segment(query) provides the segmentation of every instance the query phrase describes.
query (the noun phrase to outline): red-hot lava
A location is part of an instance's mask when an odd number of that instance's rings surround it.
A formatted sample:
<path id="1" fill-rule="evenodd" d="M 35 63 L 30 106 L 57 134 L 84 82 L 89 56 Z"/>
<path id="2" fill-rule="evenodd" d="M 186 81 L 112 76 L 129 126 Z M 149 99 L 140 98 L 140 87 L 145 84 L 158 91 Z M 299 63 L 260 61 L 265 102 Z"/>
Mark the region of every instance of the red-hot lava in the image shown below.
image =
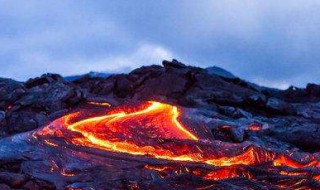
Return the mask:
<path id="1" fill-rule="evenodd" d="M 248 130 L 255 131 L 259 131 L 263 128 L 259 125 L 253 125 L 255 124 L 248 126 Z"/>
<path id="2" fill-rule="evenodd" d="M 315 168 L 320 168 L 320 161 L 314 158 L 310 158 L 305 161 L 296 160 L 287 154 L 275 152 L 252 146 L 248 146 L 240 149 L 238 145 L 227 147 L 218 147 L 210 142 L 202 141 L 201 133 L 195 133 L 196 130 L 181 123 L 178 119 L 182 112 L 175 106 L 157 102 L 148 102 L 136 107 L 129 107 L 111 110 L 106 115 L 84 119 L 80 117 L 81 113 L 68 115 L 54 122 L 50 125 L 62 125 L 63 128 L 81 135 L 73 136 L 70 141 L 76 145 L 100 149 L 111 152 L 122 153 L 134 156 L 143 156 L 149 158 L 181 162 L 185 162 L 218 167 L 217 169 L 206 171 L 195 169 L 190 172 L 205 179 L 217 180 L 237 177 L 252 178 L 251 172 L 246 170 L 241 166 L 249 166 L 266 164 L 270 167 L 284 167 L 290 169 L 278 171 L 281 175 L 292 176 L 306 175 L 307 171 L 295 171 L 296 169 Z M 38 134 L 43 135 L 47 135 L 64 136 L 59 132 L 52 130 L 54 128 L 45 128 Z M 171 168 L 168 166 L 157 167 L 150 165 L 146 165 L 145 169 L 150 169 L 162 172 Z M 251 126 L 249 130 L 261 130 L 260 126 Z M 312 177 L 315 180 L 319 180 L 319 173 L 315 173 Z M 55 147 L 59 145 L 48 141 L 47 144 Z"/>

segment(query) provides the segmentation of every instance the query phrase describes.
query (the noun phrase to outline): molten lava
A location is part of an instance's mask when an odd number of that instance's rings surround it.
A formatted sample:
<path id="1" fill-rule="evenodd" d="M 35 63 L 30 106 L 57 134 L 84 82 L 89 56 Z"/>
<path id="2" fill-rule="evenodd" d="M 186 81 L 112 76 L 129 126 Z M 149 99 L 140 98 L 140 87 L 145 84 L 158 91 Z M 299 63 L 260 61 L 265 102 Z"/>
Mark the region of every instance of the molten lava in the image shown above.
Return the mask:
<path id="1" fill-rule="evenodd" d="M 149 102 L 143 109 L 130 112 L 123 111 L 103 116 L 86 119 L 82 120 L 66 126 L 68 130 L 81 133 L 83 137 L 74 139 L 72 142 L 77 145 L 86 146 L 103 149 L 108 151 L 124 153 L 135 155 L 140 155 L 169 160 L 197 162 L 217 166 L 246 165 L 250 165 L 259 163 L 259 159 L 257 159 L 253 148 L 249 147 L 242 153 L 233 157 L 220 156 L 216 156 L 212 147 L 200 143 L 198 137 L 190 131 L 178 121 L 179 111 L 177 107 L 157 102 Z M 264 153 L 264 160 L 273 160 L 274 154 Z"/>
<path id="2" fill-rule="evenodd" d="M 111 106 L 109 103 L 105 102 L 94 102 L 90 101 L 86 103 L 93 105 L 98 106 L 112 107 Z"/>
<path id="3" fill-rule="evenodd" d="M 250 125 L 248 128 L 248 130 L 255 131 L 259 131 L 263 128 L 259 125 Z"/>
<path id="4" fill-rule="evenodd" d="M 128 155 L 175 161 L 183 161 L 219 167 L 219 168 L 205 172 L 196 170 L 190 171 L 195 175 L 201 175 L 204 179 L 219 180 L 229 178 L 239 177 L 252 178 L 251 172 L 245 170 L 240 166 L 247 166 L 263 164 L 269 164 L 270 167 L 287 167 L 293 169 L 320 168 L 320 163 L 318 159 L 313 158 L 303 162 L 297 161 L 284 153 L 278 153 L 252 146 L 246 146 L 241 149 L 237 144 L 230 148 L 226 147 L 217 148 L 215 143 L 202 141 L 200 133 L 195 133 L 196 130 L 181 123 L 178 119 L 182 112 L 175 106 L 157 102 L 148 102 L 136 107 L 124 107 L 109 110 L 106 115 L 84 119 L 78 117 L 79 113 L 67 115 L 61 119 L 55 121 L 52 125 L 62 125 L 63 128 L 80 135 L 72 135 L 71 142 L 76 145 L 100 149 L 111 152 L 124 153 Z M 57 132 L 56 129 L 45 128 L 38 133 L 41 135 L 48 135 L 63 136 L 62 132 Z M 162 172 L 172 168 L 165 166 L 158 167 L 146 165 L 146 169 Z M 293 176 L 306 174 L 306 172 L 289 172 L 282 170 L 278 172 L 282 175 Z M 249 130 L 261 130 L 261 126 L 250 126 Z M 46 144 L 55 147 L 59 145 L 49 141 L 45 141 Z M 318 180 L 320 175 L 316 174 L 313 179 Z"/>

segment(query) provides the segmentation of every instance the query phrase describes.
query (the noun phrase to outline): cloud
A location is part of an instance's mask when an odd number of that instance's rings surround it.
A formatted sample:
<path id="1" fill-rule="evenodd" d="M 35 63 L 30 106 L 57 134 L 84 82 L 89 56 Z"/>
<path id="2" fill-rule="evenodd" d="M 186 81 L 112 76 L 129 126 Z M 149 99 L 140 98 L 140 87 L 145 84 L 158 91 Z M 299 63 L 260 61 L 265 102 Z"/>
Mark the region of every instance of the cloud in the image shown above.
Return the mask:
<path id="1" fill-rule="evenodd" d="M 137 49 L 131 54 L 120 55 L 115 57 L 113 55 L 109 55 L 109 56 L 101 60 L 97 61 L 97 65 L 100 65 L 100 70 L 98 67 L 97 70 L 110 72 L 114 72 L 114 71 L 118 72 L 129 71 L 138 67 L 140 67 L 146 64 L 146 63 L 151 64 L 160 64 L 164 59 L 169 60 L 174 58 L 172 53 L 168 50 L 163 47 L 157 45 L 151 44 L 145 43 L 147 44 L 143 44 L 139 45 Z"/>
<path id="2" fill-rule="evenodd" d="M 251 81 L 259 85 L 272 88 L 281 89 L 283 90 L 288 88 L 290 85 L 291 84 L 287 81 L 282 81 L 272 80 L 272 79 L 270 80 L 262 78 L 256 78 Z"/>
<path id="3" fill-rule="evenodd" d="M 131 52 L 126 52 L 122 54 L 111 54 L 100 57 L 92 58 L 92 57 L 87 60 L 80 57 L 78 58 L 71 58 L 76 62 L 78 66 L 76 67 L 65 69 L 59 71 L 64 75 L 68 75 L 77 74 L 78 72 L 83 73 L 90 71 L 95 71 L 112 73 L 113 72 L 119 73 L 124 72 L 128 72 L 138 67 L 145 65 L 145 63 L 152 64 L 161 64 L 162 60 L 167 59 L 172 59 L 173 57 L 172 53 L 167 49 L 155 44 L 143 43 L 139 45 L 138 44 L 136 49 Z"/>
<path id="4" fill-rule="evenodd" d="M 160 64 L 163 59 L 172 59 L 173 57 L 172 53 L 165 48 L 155 44 L 146 43 L 142 43 L 135 49 L 131 52 L 127 52 L 115 54 L 114 53 L 110 54 L 95 56 L 86 57 L 78 56 L 74 56 L 62 59 L 57 59 L 49 54 L 45 54 L 44 52 L 33 52 L 29 51 L 19 57 L 20 64 L 7 65 L 2 75 L 6 75 L 6 70 L 9 74 L 13 70 L 18 71 L 14 78 L 22 81 L 26 80 L 30 77 L 35 77 L 48 72 L 52 72 L 60 74 L 64 76 L 79 74 L 83 74 L 92 71 L 115 73 L 128 72 L 137 67 L 145 65 L 145 63 L 154 64 Z"/>
<path id="5" fill-rule="evenodd" d="M 320 40 L 319 36 L 320 30 L 320 2 L 316 0 L 306 0 L 302 3 L 298 0 L 269 1 L 239 0 L 222 1 L 208 0 L 202 0 L 192 1 L 188 0 L 156 1 L 138 0 L 134 1 L 116 0 L 102 1 L 75 0 L 57 1 L 52 0 L 44 1 L 30 0 L 22 6 L 20 0 L 0 0 L 0 60 L 1 76 L 12 77 L 22 80 L 47 72 L 58 72 L 64 74 L 74 74 L 87 72 L 91 70 L 121 71 L 140 66 L 161 62 L 160 57 L 174 57 L 187 63 L 203 67 L 215 65 L 222 67 L 247 80 L 263 84 L 283 87 L 290 84 L 302 86 L 309 82 L 320 83 L 320 69 L 314 69 L 320 67 Z"/>

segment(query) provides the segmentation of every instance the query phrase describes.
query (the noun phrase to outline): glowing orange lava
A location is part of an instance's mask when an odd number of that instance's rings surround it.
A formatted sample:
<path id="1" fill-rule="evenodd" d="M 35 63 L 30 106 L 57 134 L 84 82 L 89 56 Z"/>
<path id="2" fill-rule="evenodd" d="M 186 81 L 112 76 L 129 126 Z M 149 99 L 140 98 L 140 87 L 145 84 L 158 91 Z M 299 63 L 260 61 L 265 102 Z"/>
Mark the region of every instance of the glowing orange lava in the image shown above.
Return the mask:
<path id="1" fill-rule="evenodd" d="M 306 163 L 301 163 L 292 159 L 288 158 L 288 157 L 283 155 L 279 155 L 273 162 L 274 166 L 285 166 L 293 168 L 300 168 L 315 167 L 319 167 L 320 169 L 320 161 L 316 160 L 312 160 Z"/>
<path id="2" fill-rule="evenodd" d="M 260 157 L 264 157 L 264 160 L 272 160 L 275 155 L 267 153 L 257 156 L 254 149 L 250 147 L 240 154 L 232 157 L 222 156 L 215 156 L 210 149 L 210 146 L 197 146 L 179 141 L 172 142 L 174 139 L 179 140 L 198 141 L 199 139 L 196 135 L 191 132 L 178 121 L 179 111 L 177 107 L 157 102 L 150 102 L 144 109 L 132 112 L 119 112 L 104 116 L 90 118 L 68 125 L 66 129 L 83 134 L 83 138 L 79 138 L 73 139 L 73 143 L 79 145 L 103 149 L 108 151 L 147 156 L 162 159 L 180 161 L 187 161 L 203 163 L 216 166 L 249 165 L 260 163 Z M 167 140 L 172 140 L 165 143 L 160 142 Z"/>
<path id="3" fill-rule="evenodd" d="M 248 128 L 248 130 L 255 131 L 259 131 L 263 128 L 259 125 L 250 125 Z"/>
<path id="4" fill-rule="evenodd" d="M 87 133 L 87 129 L 93 126 L 100 127 L 99 123 L 103 122 L 104 126 L 103 131 L 106 127 L 110 133 L 108 134 L 114 136 L 112 133 L 119 132 L 123 132 L 130 135 L 134 135 L 137 131 L 142 130 L 143 133 L 148 133 L 147 135 L 157 134 L 164 138 L 172 138 L 181 139 L 198 140 L 198 137 L 197 137 L 186 129 L 177 119 L 180 114 L 177 107 L 166 104 L 162 104 L 158 102 L 151 102 L 151 105 L 146 108 L 142 110 L 130 113 L 122 112 L 116 113 L 109 115 L 87 119 L 80 121 L 68 126 L 68 129 L 74 131 L 79 132 L 93 141 L 97 141 L 102 140 L 92 136 L 92 134 Z M 141 125 L 141 121 L 144 125 L 140 128 L 135 126 L 136 124 Z"/>
<path id="5" fill-rule="evenodd" d="M 105 102 L 96 102 L 88 101 L 90 102 L 86 102 L 89 104 L 99 106 L 111 107 L 111 105 L 109 103 Z"/>
<path id="6" fill-rule="evenodd" d="M 219 180 L 231 178 L 240 177 L 245 177 L 249 179 L 251 178 L 251 177 L 250 173 L 237 168 L 233 168 L 235 167 L 231 168 L 221 168 L 215 171 L 212 171 L 208 173 L 203 176 L 204 179 Z"/>
<path id="7" fill-rule="evenodd" d="M 316 159 L 303 163 L 297 161 L 284 154 L 277 153 L 252 146 L 248 146 L 238 150 L 236 148 L 226 154 L 221 153 L 223 147 L 219 150 L 209 142 L 206 143 L 201 141 L 199 135 L 194 133 L 192 128 L 184 126 L 179 120 L 180 113 L 179 109 L 175 106 L 158 102 L 149 102 L 136 109 L 132 108 L 109 111 L 110 114 L 96 117 L 92 117 L 74 122 L 74 117 L 78 114 L 70 114 L 57 121 L 61 125 L 70 131 L 82 134 L 71 138 L 72 143 L 76 145 L 101 149 L 111 152 L 123 153 L 131 155 L 135 155 L 167 160 L 192 162 L 221 167 L 235 166 L 242 165 L 247 166 L 267 163 L 274 167 L 283 166 L 294 168 L 309 168 L 320 167 L 320 162 Z M 251 174 L 239 168 L 221 168 L 201 175 L 206 179 L 212 179 L 216 180 L 228 178 L 239 177 L 251 178 Z M 44 128 L 39 134 L 44 135 L 48 135 L 63 136 L 60 131 L 52 131 L 48 128 Z M 171 168 L 165 166 L 155 167 L 147 164 L 144 168 L 159 171 L 164 171 Z M 290 176 L 304 174 L 303 172 L 298 173 L 282 171 L 280 174 Z M 261 130 L 261 126 L 251 126 L 249 130 Z M 44 141 L 49 145 L 54 147 L 58 145 L 49 141 Z M 193 173 L 201 174 L 195 170 Z M 313 178 L 319 180 L 318 176 Z"/>

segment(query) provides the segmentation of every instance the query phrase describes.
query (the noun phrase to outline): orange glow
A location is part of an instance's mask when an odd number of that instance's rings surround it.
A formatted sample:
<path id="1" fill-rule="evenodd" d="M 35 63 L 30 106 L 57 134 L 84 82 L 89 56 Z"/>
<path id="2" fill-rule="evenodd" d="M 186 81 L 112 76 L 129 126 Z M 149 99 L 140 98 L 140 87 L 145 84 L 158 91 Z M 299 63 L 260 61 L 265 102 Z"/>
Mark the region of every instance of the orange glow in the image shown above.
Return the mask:
<path id="1" fill-rule="evenodd" d="M 148 102 L 137 107 L 121 107 L 109 110 L 107 114 L 102 116 L 90 117 L 84 120 L 81 112 L 70 114 L 52 123 L 37 133 L 42 136 L 48 135 L 56 137 L 64 137 L 64 131 L 67 134 L 73 133 L 67 141 L 80 146 L 100 149 L 111 152 L 122 153 L 129 155 L 141 156 L 172 161 L 191 162 L 220 167 L 216 169 L 207 171 L 199 170 L 191 170 L 193 174 L 209 180 L 219 180 L 229 178 L 239 177 L 252 178 L 251 174 L 245 170 L 240 165 L 247 166 L 265 164 L 281 169 L 280 174 L 288 176 L 301 175 L 307 175 L 307 172 L 293 171 L 287 172 L 278 167 L 283 166 L 291 168 L 297 168 L 320 167 L 320 162 L 316 159 L 303 163 L 295 160 L 285 154 L 274 152 L 253 146 L 247 146 L 242 149 L 237 148 L 223 152 L 229 147 L 224 147 L 218 148 L 209 142 L 205 142 L 200 140 L 201 135 L 193 133 L 190 126 L 187 126 L 178 121 L 182 111 L 175 106 L 158 102 Z M 175 169 L 167 165 L 161 166 L 145 165 L 144 169 L 154 170 L 160 172 Z M 253 125 L 247 128 L 250 130 L 261 130 L 260 126 Z M 60 146 L 46 139 L 44 142 L 50 146 Z M 61 174 L 67 176 L 75 175 L 68 173 L 63 170 Z M 312 179 L 319 180 L 320 176 L 316 176 Z M 241 147 L 235 144 L 234 147 Z"/>
<path id="2" fill-rule="evenodd" d="M 307 175 L 309 174 L 306 172 L 292 172 L 284 171 L 280 171 L 281 176 L 282 175 L 292 176 Z"/>
<path id="3" fill-rule="evenodd" d="M 226 125 L 224 126 L 222 126 L 221 129 L 231 129 L 233 127 Z"/>
<path id="4" fill-rule="evenodd" d="M 320 182 L 320 175 L 316 175 L 318 176 L 315 176 L 312 178 Z"/>
<path id="5" fill-rule="evenodd" d="M 61 175 L 68 177 L 72 177 L 76 175 L 73 173 L 68 172 L 62 169 L 60 173 L 61 173 Z"/>
<path id="6" fill-rule="evenodd" d="M 253 148 L 249 147 L 241 154 L 231 157 L 218 157 L 214 155 L 204 154 L 205 148 L 197 147 L 190 145 L 181 145 L 181 143 L 172 150 L 168 147 L 163 146 L 160 144 L 152 145 L 152 141 L 164 139 L 174 139 L 198 141 L 198 137 L 189 131 L 178 120 L 179 112 L 177 107 L 157 102 L 149 102 L 148 106 L 141 110 L 128 113 L 124 111 L 104 116 L 90 118 L 68 125 L 66 129 L 83 134 L 83 138 L 79 138 L 73 139 L 72 143 L 79 145 L 103 149 L 109 151 L 129 154 L 134 155 L 147 156 L 167 160 L 182 161 L 197 162 L 217 166 L 246 165 L 258 164 L 260 161 Z M 264 153 L 258 156 L 263 157 L 267 160 L 272 160 L 274 156 L 268 153 Z M 142 141 L 151 141 L 151 144 L 146 144 Z"/>
<path id="7" fill-rule="evenodd" d="M 320 164 L 318 160 L 313 160 L 307 163 L 301 163 L 283 155 L 280 155 L 273 161 L 273 165 L 276 166 L 285 166 L 293 168 L 299 168 L 316 167 L 320 167 Z"/>
<path id="8" fill-rule="evenodd" d="M 216 170 L 208 173 L 203 176 L 204 179 L 213 180 L 220 180 L 232 178 L 241 177 L 245 177 L 249 179 L 251 178 L 250 174 L 247 172 L 242 171 L 235 168 L 223 168 Z"/>
<path id="9" fill-rule="evenodd" d="M 11 110 L 13 106 L 11 105 L 9 105 L 6 110 L 6 112 L 10 111 Z"/>
<path id="10" fill-rule="evenodd" d="M 88 101 L 90 102 L 86 102 L 89 104 L 99 106 L 111 107 L 111 105 L 109 103 L 105 102 L 96 102 Z"/>
<path id="11" fill-rule="evenodd" d="M 250 146 L 243 151 L 236 155 L 230 156 L 218 156 L 209 153 L 212 152 L 205 147 L 189 144 L 184 144 L 180 142 L 176 142 L 172 145 L 164 146 L 159 143 L 163 139 L 173 139 L 194 141 L 198 142 L 199 138 L 185 127 L 178 120 L 180 113 L 177 107 L 157 102 L 150 102 L 142 109 L 128 112 L 123 110 L 103 116 L 89 118 L 70 124 L 66 126 L 68 130 L 81 133 L 83 137 L 72 139 L 72 142 L 77 145 L 85 146 L 102 149 L 113 152 L 125 153 L 133 155 L 147 156 L 166 160 L 196 162 L 217 166 L 251 165 L 270 162 L 276 158 L 276 154 L 266 151 L 259 151 Z M 150 144 L 146 143 L 150 140 Z"/>
<path id="12" fill-rule="evenodd" d="M 145 168 L 151 170 L 159 171 L 160 172 L 165 171 L 169 169 L 170 169 L 170 167 L 164 166 L 157 166 L 149 165 L 145 165 L 144 169 Z"/>
<path id="13" fill-rule="evenodd" d="M 53 147 L 57 147 L 60 145 L 57 145 L 57 144 L 45 139 L 44 142 L 48 145 Z"/>
<path id="14" fill-rule="evenodd" d="M 259 131 L 263 128 L 259 125 L 250 125 L 248 128 L 248 130 L 255 131 Z"/>
<path id="15" fill-rule="evenodd" d="M 196 136 L 187 130 L 177 119 L 180 114 L 177 107 L 166 104 L 162 104 L 158 102 L 151 102 L 151 105 L 146 108 L 142 110 L 130 113 L 122 112 L 117 113 L 109 115 L 87 119 L 80 121 L 68 126 L 68 129 L 73 131 L 82 133 L 85 136 L 89 136 L 88 139 L 95 141 L 99 141 L 102 139 L 96 138 L 92 135 L 87 133 L 83 129 L 89 126 L 95 126 L 100 122 L 104 122 L 105 126 L 111 130 L 126 130 L 125 127 L 121 126 L 122 123 L 128 124 L 127 120 L 134 121 L 147 119 L 151 122 L 152 126 L 147 128 L 152 130 L 156 130 L 156 132 L 160 132 L 163 137 L 166 138 L 187 139 L 192 140 L 199 140 Z M 168 130 L 172 133 L 167 133 Z M 140 129 L 135 128 L 136 131 Z M 153 127 L 156 129 L 151 129 Z"/>

